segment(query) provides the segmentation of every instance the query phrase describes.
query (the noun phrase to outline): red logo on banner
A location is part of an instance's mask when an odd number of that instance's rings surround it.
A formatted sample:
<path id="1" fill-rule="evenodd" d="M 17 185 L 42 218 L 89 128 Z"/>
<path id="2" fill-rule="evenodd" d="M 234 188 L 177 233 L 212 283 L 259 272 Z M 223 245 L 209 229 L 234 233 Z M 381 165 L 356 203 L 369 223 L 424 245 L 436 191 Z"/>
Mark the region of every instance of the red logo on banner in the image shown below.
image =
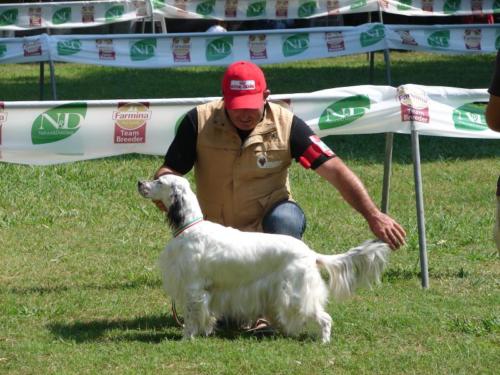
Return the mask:
<path id="1" fill-rule="evenodd" d="M 259 59 L 267 59 L 267 49 L 266 34 L 258 34 L 256 35 L 250 35 L 248 41 L 250 57 L 252 60 Z"/>
<path id="2" fill-rule="evenodd" d="M 398 87 L 398 98 L 401 104 L 401 119 L 403 122 L 408 121 L 415 121 L 425 123 L 429 123 L 430 118 L 429 113 L 428 98 L 425 92 L 416 88 L 402 87 Z"/>
<path id="3" fill-rule="evenodd" d="M 433 12 L 433 10 L 434 0 L 422 0 L 422 10 L 428 12 Z"/>
<path id="4" fill-rule="evenodd" d="M 116 56 L 116 53 L 113 46 L 113 40 L 111 39 L 96 39 L 96 46 L 98 50 L 99 59 L 102 60 L 115 60 Z"/>
<path id="5" fill-rule="evenodd" d="M 147 122 L 151 117 L 151 112 L 149 109 L 149 103 L 130 102 L 126 103 L 119 103 L 117 111 L 113 111 L 113 120 L 115 121 L 114 128 L 114 143 L 120 144 L 127 143 L 145 143 Z"/>
<path id="6" fill-rule="evenodd" d="M 276 17 L 284 17 L 284 18 L 288 17 L 288 0 L 276 0 L 276 2 L 275 13 Z"/>
<path id="7" fill-rule="evenodd" d="M 338 14 L 340 11 L 340 0 L 327 0 L 326 2 L 327 10 L 328 14 Z"/>
<path id="8" fill-rule="evenodd" d="M 332 52 L 341 51 L 345 50 L 345 46 L 344 39 L 342 32 L 338 32 L 325 32 L 325 39 L 328 52 Z"/>
<path id="9" fill-rule="evenodd" d="M 24 56 L 27 57 L 34 56 L 38 56 L 42 55 L 42 48 L 41 41 L 37 39 L 38 40 L 25 41 L 23 44 Z"/>
<path id="10" fill-rule="evenodd" d="M 173 37 L 171 46 L 174 62 L 191 62 L 190 53 L 191 45 L 191 41 L 190 37 Z"/>
<path id="11" fill-rule="evenodd" d="M 81 15 L 82 13 L 82 23 L 90 23 L 94 22 L 94 16 L 95 12 L 94 7 L 95 6 L 88 4 L 82 6 Z"/>
<path id="12" fill-rule="evenodd" d="M 42 11 L 41 7 L 30 7 L 28 11 L 29 17 L 29 23 L 30 27 L 36 27 L 41 26 L 42 22 Z"/>

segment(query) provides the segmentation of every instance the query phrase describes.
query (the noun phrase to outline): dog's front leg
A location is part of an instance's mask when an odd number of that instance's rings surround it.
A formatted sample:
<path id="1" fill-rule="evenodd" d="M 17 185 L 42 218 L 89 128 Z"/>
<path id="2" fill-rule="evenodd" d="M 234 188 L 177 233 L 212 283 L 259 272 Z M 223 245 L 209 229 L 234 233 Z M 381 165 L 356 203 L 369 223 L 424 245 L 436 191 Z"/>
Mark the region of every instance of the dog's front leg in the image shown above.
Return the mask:
<path id="1" fill-rule="evenodd" d="M 209 308 L 210 296 L 208 292 L 196 286 L 191 286 L 187 291 L 186 305 L 185 312 L 184 339 L 192 339 L 196 336 L 201 334 L 208 335 L 212 333 L 214 325 L 215 319 L 211 316 Z"/>

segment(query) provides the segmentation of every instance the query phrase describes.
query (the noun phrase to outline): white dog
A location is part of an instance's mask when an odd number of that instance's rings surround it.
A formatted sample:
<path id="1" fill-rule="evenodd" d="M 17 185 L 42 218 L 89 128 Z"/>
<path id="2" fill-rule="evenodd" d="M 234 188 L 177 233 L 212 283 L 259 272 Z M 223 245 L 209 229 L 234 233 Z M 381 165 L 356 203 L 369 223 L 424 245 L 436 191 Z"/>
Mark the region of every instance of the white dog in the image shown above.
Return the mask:
<path id="1" fill-rule="evenodd" d="M 285 334 L 297 335 L 311 324 L 319 329 L 322 342 L 329 342 L 332 319 L 325 309 L 329 292 L 335 297 L 339 298 L 351 295 L 358 286 L 378 282 L 390 251 L 386 244 L 376 241 L 370 241 L 343 254 L 335 255 L 321 255 L 312 250 L 300 240 L 284 235 L 244 232 L 204 220 L 198 201 L 187 180 L 179 176 L 167 174 L 154 181 L 139 182 L 138 186 L 141 196 L 163 202 L 167 210 L 166 215 L 173 232 L 173 238 L 162 253 L 159 262 L 165 290 L 184 312 L 184 338 L 192 338 L 197 335 L 208 335 L 212 333 L 216 320 L 223 317 L 233 319 L 243 324 L 264 317 L 268 319 L 274 327 L 280 327 Z M 320 268 L 326 269 L 329 275 L 329 288 L 320 275 Z"/>

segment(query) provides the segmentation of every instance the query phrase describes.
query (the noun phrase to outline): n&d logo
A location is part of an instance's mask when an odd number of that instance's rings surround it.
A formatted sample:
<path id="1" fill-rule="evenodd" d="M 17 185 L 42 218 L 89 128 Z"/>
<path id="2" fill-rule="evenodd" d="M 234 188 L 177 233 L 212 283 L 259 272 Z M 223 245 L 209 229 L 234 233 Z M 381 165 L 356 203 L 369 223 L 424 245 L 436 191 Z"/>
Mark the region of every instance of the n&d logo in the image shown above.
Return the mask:
<path id="1" fill-rule="evenodd" d="M 398 10 L 410 10 L 412 6 L 412 0 L 399 0 L 397 7 Z"/>
<path id="2" fill-rule="evenodd" d="M 61 56 L 72 55 L 77 53 L 81 51 L 82 42 L 78 39 L 72 39 L 70 40 L 66 40 L 57 42 L 57 50 L 59 55 Z"/>
<path id="3" fill-rule="evenodd" d="M 370 107 L 370 101 L 369 97 L 362 95 L 357 95 L 342 99 L 333 103 L 324 110 L 320 117 L 318 126 L 321 130 L 337 128 L 349 124 L 362 117 Z"/>
<path id="4" fill-rule="evenodd" d="M 461 0 L 445 0 L 445 2 L 443 8 L 445 14 L 451 14 L 457 12 L 459 9 L 461 4 Z"/>
<path id="5" fill-rule="evenodd" d="M 76 102 L 72 103 L 66 104 L 53 108 L 43 113 L 36 118 L 32 126 L 31 137 L 33 144 L 45 144 L 59 141 L 71 136 L 79 130 L 82 120 L 84 120 L 87 112 L 87 104 L 84 102 Z"/>
<path id="6" fill-rule="evenodd" d="M 384 39 L 385 34 L 385 30 L 383 25 L 376 25 L 370 29 L 366 32 L 362 32 L 360 36 L 360 43 L 362 47 L 367 47 L 375 44 Z"/>
<path id="7" fill-rule="evenodd" d="M 249 4 L 246 12 L 246 16 L 249 17 L 255 17 L 260 16 L 265 14 L 266 5 L 266 1 L 256 1 Z"/>
<path id="8" fill-rule="evenodd" d="M 478 103 L 474 102 L 472 103 L 467 103 L 457 108 L 453 112 L 453 120 L 455 128 L 463 130 L 474 131 L 483 131 L 488 129 L 486 122 L 485 115 L 485 111 L 486 103 Z"/>
<path id="9" fill-rule="evenodd" d="M 66 23 L 70 20 L 71 16 L 71 8 L 69 7 L 64 7 L 66 8 L 61 8 L 54 12 L 52 19 L 52 23 L 55 25 L 58 25 Z"/>
<path id="10" fill-rule="evenodd" d="M 196 13 L 197 13 L 203 16 L 207 16 L 213 13 L 215 5 L 215 0 L 207 0 L 199 3 L 196 8 Z"/>
<path id="11" fill-rule="evenodd" d="M 154 0 L 152 1 L 153 9 L 160 9 L 165 7 L 165 0 Z"/>
<path id="12" fill-rule="evenodd" d="M 206 61 L 214 61 L 224 59 L 232 53 L 233 43 L 233 39 L 232 35 L 227 37 L 223 37 L 210 40 L 207 45 L 206 50 Z"/>
<path id="13" fill-rule="evenodd" d="M 130 57 L 132 61 L 141 61 L 149 59 L 155 56 L 155 53 L 157 45 L 157 40 L 154 38 L 149 38 L 147 39 L 143 39 L 132 43 L 130 50 Z"/>
<path id="14" fill-rule="evenodd" d="M 448 48 L 449 46 L 450 34 L 450 30 L 440 30 L 442 31 L 438 31 L 431 33 L 427 39 L 429 46 L 436 48 Z"/>
<path id="15" fill-rule="evenodd" d="M 307 0 L 301 4 L 298 10 L 298 17 L 302 18 L 309 17 L 315 13 L 316 12 L 316 8 L 317 6 L 316 1 L 311 1 Z"/>
<path id="16" fill-rule="evenodd" d="M 13 25 L 17 22 L 18 14 L 18 9 L 9 9 L 0 14 L 0 26 L 4 26 Z"/>
<path id="17" fill-rule="evenodd" d="M 354 0 L 351 4 L 351 10 L 355 10 L 356 9 L 361 8 L 367 5 L 367 0 Z"/>
<path id="18" fill-rule="evenodd" d="M 106 21 L 109 22 L 116 20 L 122 17 L 124 13 L 124 6 L 122 5 L 115 5 L 117 6 L 113 6 L 106 11 L 105 16 Z"/>
<path id="19" fill-rule="evenodd" d="M 300 54 L 309 48 L 309 33 L 299 33 L 286 38 L 283 43 L 282 48 L 282 52 L 285 57 L 288 57 Z"/>

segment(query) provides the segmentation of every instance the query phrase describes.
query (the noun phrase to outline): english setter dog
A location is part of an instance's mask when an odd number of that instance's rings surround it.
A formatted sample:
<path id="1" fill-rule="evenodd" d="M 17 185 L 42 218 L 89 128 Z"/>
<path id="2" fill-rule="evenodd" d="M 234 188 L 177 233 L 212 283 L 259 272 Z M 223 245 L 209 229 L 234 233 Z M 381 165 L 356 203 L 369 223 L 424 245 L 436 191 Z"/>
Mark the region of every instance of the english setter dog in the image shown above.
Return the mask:
<path id="1" fill-rule="evenodd" d="M 143 197 L 163 202 L 167 210 L 166 215 L 174 236 L 160 256 L 159 263 L 165 291 L 176 303 L 184 313 L 184 338 L 211 334 L 217 320 L 223 317 L 245 324 L 264 317 L 287 335 L 297 335 L 310 328 L 319 334 L 323 343 L 330 341 L 332 319 L 324 309 L 330 293 L 337 299 L 351 295 L 358 286 L 369 285 L 379 281 L 390 251 L 387 245 L 378 241 L 369 241 L 343 254 L 333 255 L 318 254 L 301 241 L 286 235 L 244 232 L 205 220 L 196 197 L 185 178 L 169 174 L 156 180 L 139 182 L 137 188 Z M 320 268 L 326 269 L 329 279 L 328 287 L 320 274 Z"/>

